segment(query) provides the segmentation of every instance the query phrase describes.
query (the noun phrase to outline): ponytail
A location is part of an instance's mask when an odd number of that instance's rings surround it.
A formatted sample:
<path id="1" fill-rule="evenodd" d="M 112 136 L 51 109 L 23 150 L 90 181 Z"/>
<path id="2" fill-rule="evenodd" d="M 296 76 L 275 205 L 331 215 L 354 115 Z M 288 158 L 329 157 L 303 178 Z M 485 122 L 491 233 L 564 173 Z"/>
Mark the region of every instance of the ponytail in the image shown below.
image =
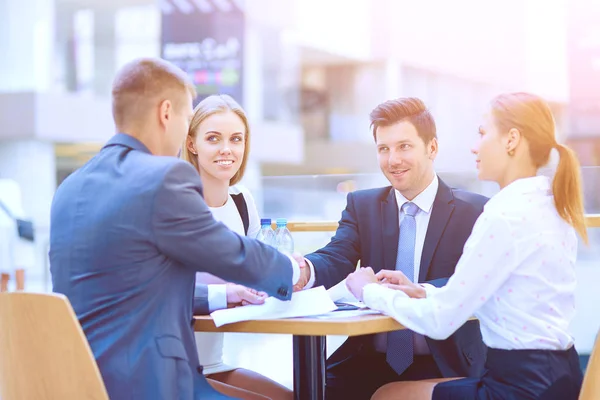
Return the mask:
<path id="1" fill-rule="evenodd" d="M 571 149 L 561 144 L 557 144 L 556 147 L 559 153 L 560 158 L 555 176 L 553 182 L 552 189 L 554 197 L 555 206 L 559 215 L 568 223 L 573 226 L 576 231 L 587 245 L 588 237 L 585 223 L 583 197 L 580 170 L 580 166 L 577 157 Z"/>
<path id="2" fill-rule="evenodd" d="M 587 245 L 588 239 L 585 223 L 582 188 L 579 162 L 574 152 L 567 147 L 556 142 L 555 129 L 555 122 L 549 105 L 540 97 L 527 93 L 510 93 L 499 95 L 492 100 L 491 106 L 493 115 L 497 126 L 500 131 L 508 132 L 513 128 L 518 129 L 528 142 L 531 161 L 537 169 L 548 163 L 551 151 L 554 147 L 558 150 L 560 158 L 552 186 L 555 206 L 560 217 L 573 227 Z"/>

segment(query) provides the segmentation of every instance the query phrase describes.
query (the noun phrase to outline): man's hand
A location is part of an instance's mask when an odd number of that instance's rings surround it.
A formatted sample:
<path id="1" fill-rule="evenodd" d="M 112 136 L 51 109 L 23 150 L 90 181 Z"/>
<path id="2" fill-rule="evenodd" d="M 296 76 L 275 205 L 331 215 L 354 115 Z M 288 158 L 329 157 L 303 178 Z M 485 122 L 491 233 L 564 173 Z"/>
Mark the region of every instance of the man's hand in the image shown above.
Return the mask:
<path id="1" fill-rule="evenodd" d="M 295 259 L 298 264 L 300 268 L 300 277 L 297 283 L 294 285 L 293 290 L 294 292 L 302 290 L 306 285 L 310 279 L 311 275 L 310 273 L 310 269 L 308 266 L 306 261 L 302 255 L 298 253 L 293 253 L 295 254 L 290 255 Z"/>
<path id="2" fill-rule="evenodd" d="M 426 290 L 420 285 L 414 283 L 410 280 L 400 271 L 382 270 L 376 274 L 376 276 L 380 283 L 389 288 L 395 290 L 400 290 L 407 294 L 411 298 L 426 298 Z"/>
<path id="3" fill-rule="evenodd" d="M 363 297 L 363 287 L 371 283 L 380 283 L 371 267 L 361 268 L 355 272 L 351 273 L 346 279 L 346 285 L 352 294 L 358 299 L 362 301 Z"/>
<path id="4" fill-rule="evenodd" d="M 231 283 L 226 283 L 227 302 L 228 308 L 252 304 L 263 304 L 265 299 L 268 297 L 266 293 L 257 291 L 256 290 L 244 287 L 244 286 Z"/>

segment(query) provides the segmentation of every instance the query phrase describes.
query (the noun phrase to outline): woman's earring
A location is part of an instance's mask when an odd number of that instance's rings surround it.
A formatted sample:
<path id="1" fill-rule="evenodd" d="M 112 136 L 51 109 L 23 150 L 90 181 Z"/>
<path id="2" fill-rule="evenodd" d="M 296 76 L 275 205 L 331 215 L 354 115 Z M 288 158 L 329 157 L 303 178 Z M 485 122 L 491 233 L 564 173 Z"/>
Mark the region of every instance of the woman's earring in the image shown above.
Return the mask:
<path id="1" fill-rule="evenodd" d="M 509 150 L 508 153 L 508 155 L 512 157 L 512 155 L 513 157 L 515 153 L 514 150 Z"/>

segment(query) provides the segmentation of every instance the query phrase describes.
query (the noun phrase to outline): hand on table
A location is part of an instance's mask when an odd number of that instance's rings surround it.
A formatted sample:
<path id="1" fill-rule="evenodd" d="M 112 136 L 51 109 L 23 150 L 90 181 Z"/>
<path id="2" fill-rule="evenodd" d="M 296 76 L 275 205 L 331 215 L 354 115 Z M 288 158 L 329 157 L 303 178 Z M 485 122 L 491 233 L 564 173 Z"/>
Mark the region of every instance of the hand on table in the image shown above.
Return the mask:
<path id="1" fill-rule="evenodd" d="M 412 298 L 426 298 L 426 292 L 424 287 L 409 280 L 401 271 L 381 270 L 376 275 L 378 282 L 387 287 L 394 290 L 400 290 Z"/>
<path id="2" fill-rule="evenodd" d="M 266 293 L 257 291 L 253 289 L 248 288 L 241 285 L 231 283 L 227 283 L 226 286 L 227 302 L 228 308 L 246 305 L 255 304 L 263 304 L 265 300 L 268 296 Z"/>

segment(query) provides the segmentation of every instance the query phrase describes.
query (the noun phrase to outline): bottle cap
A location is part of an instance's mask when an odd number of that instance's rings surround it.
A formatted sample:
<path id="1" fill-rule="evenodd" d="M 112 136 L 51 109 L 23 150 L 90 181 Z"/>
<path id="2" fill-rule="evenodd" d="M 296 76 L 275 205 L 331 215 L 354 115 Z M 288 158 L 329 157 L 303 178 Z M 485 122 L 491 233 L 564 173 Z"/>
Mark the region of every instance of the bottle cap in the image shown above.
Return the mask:
<path id="1" fill-rule="evenodd" d="M 276 224 L 279 226 L 283 226 L 287 225 L 287 219 L 285 218 L 277 218 L 276 220 Z"/>

